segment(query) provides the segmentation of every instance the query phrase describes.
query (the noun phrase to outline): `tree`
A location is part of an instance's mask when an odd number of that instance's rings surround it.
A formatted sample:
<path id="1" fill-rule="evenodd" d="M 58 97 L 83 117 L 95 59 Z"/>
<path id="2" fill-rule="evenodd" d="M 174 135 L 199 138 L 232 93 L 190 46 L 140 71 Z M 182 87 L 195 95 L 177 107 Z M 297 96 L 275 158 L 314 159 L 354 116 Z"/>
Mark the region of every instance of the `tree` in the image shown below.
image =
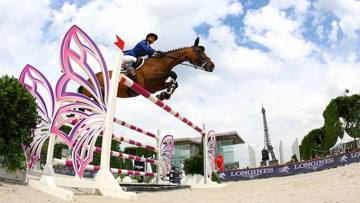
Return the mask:
<path id="1" fill-rule="evenodd" d="M 300 151 L 301 157 L 306 160 L 309 159 L 311 159 L 314 154 L 315 156 L 314 150 L 317 151 L 324 150 L 322 149 L 325 137 L 325 135 L 324 128 L 318 128 L 320 129 L 315 129 L 311 131 L 302 139 L 300 147 Z"/>
<path id="2" fill-rule="evenodd" d="M 338 101 L 337 99 L 333 99 L 328 105 L 323 113 L 324 121 L 324 128 L 325 138 L 322 147 L 325 150 L 327 150 L 335 144 L 338 137 L 343 135 L 343 131 L 341 123 L 339 120 L 340 117 L 338 109 Z"/>
<path id="3" fill-rule="evenodd" d="M 196 156 L 190 157 L 184 160 L 184 168 L 185 174 L 199 174 L 204 175 L 204 171 L 203 154 L 203 148 L 204 136 L 202 136 L 201 142 L 199 148 L 198 154 Z"/>
<path id="4" fill-rule="evenodd" d="M 321 128 L 313 130 L 306 135 L 303 139 L 301 143 L 300 150 L 301 155 L 304 159 L 308 159 L 312 157 L 312 155 L 318 154 L 323 155 L 328 154 L 329 148 L 333 146 L 336 142 L 338 137 L 342 137 L 344 133 L 344 129 L 352 138 L 360 137 L 360 95 L 356 94 L 351 96 L 340 96 L 333 99 L 330 102 L 323 113 L 324 121 L 324 126 Z M 343 123 L 339 121 L 342 119 Z"/>
<path id="5" fill-rule="evenodd" d="M 0 78 L 0 165 L 4 167 L 9 171 L 14 171 L 18 169 L 25 169 L 26 167 L 25 157 L 23 149 L 23 145 L 28 146 L 32 140 L 32 129 L 34 129 L 38 123 L 39 117 L 37 113 L 35 99 L 28 91 L 16 78 L 12 77 L 11 78 L 6 75 Z"/>
<path id="6" fill-rule="evenodd" d="M 291 157 L 291 161 L 289 162 L 298 162 L 299 161 L 296 155 L 294 153 Z"/>
<path id="7" fill-rule="evenodd" d="M 184 170 L 186 175 L 189 174 L 199 174 L 203 175 L 204 173 L 203 168 L 204 170 L 203 161 L 203 156 L 195 155 L 197 156 L 195 156 L 185 159 L 184 164 Z"/>
<path id="8" fill-rule="evenodd" d="M 352 137 L 356 138 L 360 137 L 360 95 L 354 94 L 356 95 L 340 97 L 336 98 L 338 107 L 339 115 L 344 120 L 345 124 L 343 127 L 348 134 Z"/>

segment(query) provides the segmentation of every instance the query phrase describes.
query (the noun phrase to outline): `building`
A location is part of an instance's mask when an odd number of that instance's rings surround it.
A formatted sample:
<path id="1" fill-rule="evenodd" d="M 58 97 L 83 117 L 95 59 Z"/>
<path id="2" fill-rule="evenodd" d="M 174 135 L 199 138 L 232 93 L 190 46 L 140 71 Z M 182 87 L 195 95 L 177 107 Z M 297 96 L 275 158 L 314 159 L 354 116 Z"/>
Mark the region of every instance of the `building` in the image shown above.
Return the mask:
<path id="1" fill-rule="evenodd" d="M 238 167 L 239 163 L 235 161 L 234 156 L 235 158 L 234 145 L 246 143 L 243 140 L 236 131 L 229 131 L 231 132 L 217 133 L 215 134 L 216 140 L 216 154 L 221 153 L 224 157 L 224 164 L 225 168 L 229 168 Z M 185 159 L 198 154 L 201 141 L 201 137 L 196 137 L 194 138 L 183 138 L 175 139 L 175 148 L 174 150 L 172 164 L 176 166 L 176 167 L 180 169 Z"/>

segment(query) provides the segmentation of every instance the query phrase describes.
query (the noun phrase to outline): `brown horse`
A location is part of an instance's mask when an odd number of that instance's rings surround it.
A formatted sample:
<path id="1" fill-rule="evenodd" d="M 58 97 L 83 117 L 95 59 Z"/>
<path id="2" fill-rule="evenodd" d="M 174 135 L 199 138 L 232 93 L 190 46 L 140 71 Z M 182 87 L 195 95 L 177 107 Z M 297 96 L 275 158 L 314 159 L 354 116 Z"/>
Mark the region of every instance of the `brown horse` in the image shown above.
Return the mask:
<path id="1" fill-rule="evenodd" d="M 189 47 L 181 48 L 162 53 L 161 55 L 147 59 L 145 61 L 141 68 L 136 70 L 136 82 L 147 90 L 151 93 L 155 93 L 159 91 L 163 91 L 156 96 L 161 100 L 165 99 L 169 99 L 171 95 L 177 87 L 177 83 L 176 81 L 177 75 L 172 70 L 175 66 L 184 62 L 188 62 L 195 68 L 201 69 L 208 72 L 212 72 L 214 68 L 214 64 L 211 60 L 205 53 L 205 49 L 203 46 L 199 46 L 199 38 L 197 38 L 193 46 Z M 117 97 L 122 98 L 126 98 L 138 96 L 138 94 L 119 82 Z M 100 82 L 100 83 L 103 88 L 103 79 L 101 73 L 97 73 L 96 76 Z M 79 92 L 89 96 L 91 95 L 84 89 L 80 87 Z M 188 65 L 187 63 L 182 65 Z M 111 76 L 111 71 L 110 72 L 110 78 Z"/>

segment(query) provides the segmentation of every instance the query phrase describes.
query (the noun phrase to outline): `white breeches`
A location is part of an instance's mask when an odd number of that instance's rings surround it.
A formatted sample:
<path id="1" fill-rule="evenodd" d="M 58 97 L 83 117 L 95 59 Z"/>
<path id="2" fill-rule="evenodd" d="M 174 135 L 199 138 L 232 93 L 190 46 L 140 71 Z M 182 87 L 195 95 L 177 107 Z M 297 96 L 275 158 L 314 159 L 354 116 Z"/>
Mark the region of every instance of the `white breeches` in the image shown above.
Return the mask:
<path id="1" fill-rule="evenodd" d="M 126 63 L 132 61 L 136 62 L 137 58 L 136 60 L 136 57 L 129 55 L 124 55 L 123 59 L 123 63 Z"/>

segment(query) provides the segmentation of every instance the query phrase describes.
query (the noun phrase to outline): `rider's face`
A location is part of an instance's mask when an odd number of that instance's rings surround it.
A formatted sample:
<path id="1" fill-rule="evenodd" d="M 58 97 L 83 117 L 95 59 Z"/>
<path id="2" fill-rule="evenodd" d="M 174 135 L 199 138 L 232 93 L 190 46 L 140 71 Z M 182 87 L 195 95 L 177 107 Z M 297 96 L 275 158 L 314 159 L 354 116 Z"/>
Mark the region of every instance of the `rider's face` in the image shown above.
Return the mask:
<path id="1" fill-rule="evenodd" d="M 147 40 L 149 43 L 150 44 L 154 43 L 156 41 L 155 37 L 151 36 L 150 35 L 147 39 Z"/>

